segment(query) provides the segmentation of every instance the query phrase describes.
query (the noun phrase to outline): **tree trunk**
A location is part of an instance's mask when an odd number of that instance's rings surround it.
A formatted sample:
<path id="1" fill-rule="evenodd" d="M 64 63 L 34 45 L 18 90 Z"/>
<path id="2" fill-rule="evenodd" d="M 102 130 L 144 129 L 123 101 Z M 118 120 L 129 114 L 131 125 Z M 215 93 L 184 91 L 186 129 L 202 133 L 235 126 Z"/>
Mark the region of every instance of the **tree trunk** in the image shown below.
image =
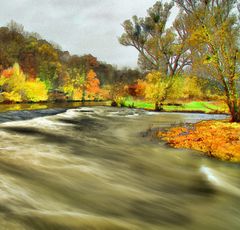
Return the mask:
<path id="1" fill-rule="evenodd" d="M 235 101 L 230 101 L 229 99 L 228 104 L 229 109 L 231 116 L 231 122 L 240 122 L 240 109 L 237 102 Z"/>
<path id="2" fill-rule="evenodd" d="M 155 111 L 163 111 L 163 107 L 162 106 L 163 104 L 159 102 L 155 102 Z"/>
<path id="3" fill-rule="evenodd" d="M 231 122 L 240 122 L 240 114 L 235 112 L 236 113 L 231 113 Z"/>
<path id="4" fill-rule="evenodd" d="M 235 108 L 232 108 L 231 113 L 231 122 L 240 122 L 240 112 L 239 111 L 234 109 Z"/>

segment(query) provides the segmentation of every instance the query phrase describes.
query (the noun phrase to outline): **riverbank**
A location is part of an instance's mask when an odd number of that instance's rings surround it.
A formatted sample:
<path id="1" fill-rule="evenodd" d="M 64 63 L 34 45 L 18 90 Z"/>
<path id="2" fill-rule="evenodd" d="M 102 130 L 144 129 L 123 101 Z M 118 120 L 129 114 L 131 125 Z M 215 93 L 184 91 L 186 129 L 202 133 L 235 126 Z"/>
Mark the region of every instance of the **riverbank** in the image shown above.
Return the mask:
<path id="1" fill-rule="evenodd" d="M 50 102 L 30 103 L 20 103 L 8 104 L 0 103 L 0 112 L 16 111 L 29 110 L 35 110 L 54 109 L 59 108 L 63 109 L 67 109 L 76 108 L 80 106 L 85 106 L 102 105 L 106 105 L 106 102 L 104 101 L 97 102 L 95 101 L 87 101 L 83 103 L 84 102 L 78 101 L 64 101 L 62 102 Z"/>
<path id="2" fill-rule="evenodd" d="M 180 101 L 176 103 L 167 103 L 163 105 L 163 112 L 180 112 L 197 113 L 218 114 L 228 114 L 228 109 L 224 102 L 220 101 Z M 126 98 L 128 99 L 124 99 L 118 104 L 123 107 L 138 108 L 149 110 L 155 110 L 155 104 L 152 102 L 145 101 L 141 100 L 135 100 L 131 98 Z"/>
<path id="3" fill-rule="evenodd" d="M 215 121 L 203 121 L 199 123 L 181 127 L 172 128 L 164 132 L 160 131 L 156 133 L 157 137 L 167 141 L 172 147 L 179 148 L 185 148 L 198 150 L 204 152 L 208 156 L 218 158 L 218 159 L 236 162 L 240 162 L 240 124 L 236 123 L 230 123 L 227 121 Z M 87 103 L 75 102 L 68 103 L 44 103 L 4 105 L 0 104 L 0 123 L 11 121 L 27 120 L 39 117 L 54 115 L 65 112 L 67 109 L 76 108 L 82 106 L 97 106 L 106 105 L 106 102 L 85 102 Z"/>
<path id="4" fill-rule="evenodd" d="M 196 124 L 191 125 L 172 128 L 166 131 L 158 131 L 156 135 L 159 138 L 166 141 L 169 145 L 175 148 L 184 148 L 197 150 L 202 152 L 206 155 L 212 157 L 222 160 L 234 162 L 240 162 L 240 123 L 231 123 L 227 120 L 219 121 L 210 120 L 212 121 L 203 121 Z"/>
<path id="5" fill-rule="evenodd" d="M 29 103 L 16 103 L 10 104 L 0 103 L 0 112 L 14 111 L 25 110 L 39 110 L 44 109 L 65 108 L 69 109 L 74 108 L 81 106 L 91 106 L 96 105 L 111 106 L 111 101 L 85 101 L 84 103 L 80 101 L 62 101 L 60 102 L 39 102 Z M 223 102 L 219 101 L 192 101 L 188 102 L 181 102 L 173 104 L 170 103 L 163 105 L 163 112 L 195 113 L 218 114 L 228 114 L 227 109 Z M 141 109 L 155 111 L 155 106 L 153 102 L 142 101 L 142 100 L 125 99 L 120 103 L 118 105 L 119 107 L 123 107 Z"/>
<path id="6" fill-rule="evenodd" d="M 160 131 L 156 133 L 157 137 L 166 141 L 174 148 L 184 148 L 196 150 L 203 152 L 205 155 L 222 160 L 234 162 L 240 162 L 240 123 L 231 123 L 227 120 L 223 121 L 218 121 L 212 120 L 210 121 L 203 121 L 199 123 L 190 125 L 183 127 L 178 127 L 172 128 L 164 132 Z M 193 101 L 191 102 L 184 102 L 176 104 L 167 104 L 163 105 L 163 112 L 192 113 L 219 114 L 229 115 L 228 109 L 224 102 L 220 101 Z M 137 100 L 128 99 L 123 101 L 122 105 L 120 106 L 134 108 L 140 108 L 154 111 L 154 103 Z"/>

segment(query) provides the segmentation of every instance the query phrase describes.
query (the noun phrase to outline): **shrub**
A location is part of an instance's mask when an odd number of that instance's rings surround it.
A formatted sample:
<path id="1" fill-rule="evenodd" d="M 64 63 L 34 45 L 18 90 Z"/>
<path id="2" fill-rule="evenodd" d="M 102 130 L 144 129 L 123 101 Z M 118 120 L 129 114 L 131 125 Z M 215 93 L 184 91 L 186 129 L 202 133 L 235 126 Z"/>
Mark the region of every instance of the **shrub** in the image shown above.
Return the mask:
<path id="1" fill-rule="evenodd" d="M 45 84 L 39 80 L 38 79 L 35 81 L 29 81 L 25 82 L 24 90 L 26 98 L 29 101 L 35 102 L 40 101 L 44 101 L 48 99 L 48 92 Z"/>

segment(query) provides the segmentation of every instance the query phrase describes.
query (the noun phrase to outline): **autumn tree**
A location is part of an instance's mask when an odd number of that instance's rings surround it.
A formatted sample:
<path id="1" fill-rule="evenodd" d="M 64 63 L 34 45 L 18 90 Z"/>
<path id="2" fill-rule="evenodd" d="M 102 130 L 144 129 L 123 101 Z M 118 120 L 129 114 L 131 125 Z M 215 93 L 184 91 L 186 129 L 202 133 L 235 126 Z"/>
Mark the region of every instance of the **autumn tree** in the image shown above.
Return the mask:
<path id="1" fill-rule="evenodd" d="M 1 96 L 3 101 L 7 101 L 12 102 L 12 101 L 17 102 L 23 101 L 22 100 L 24 96 L 24 91 L 23 89 L 25 85 L 24 85 L 26 80 L 26 76 L 22 71 L 17 63 L 15 63 L 12 68 L 9 68 L 3 71 L 0 78 Z"/>
<path id="2" fill-rule="evenodd" d="M 162 77 L 160 72 L 158 71 L 152 71 L 151 73 L 147 74 L 146 79 L 145 81 L 140 81 L 138 82 L 139 86 L 138 87 L 141 93 L 141 90 L 143 87 L 144 91 L 144 97 L 150 101 L 159 101 L 159 103 L 161 103 L 162 98 L 167 99 L 168 103 L 170 102 L 171 103 L 176 101 L 176 99 L 189 99 L 198 98 L 202 97 L 202 91 L 201 86 L 198 85 L 198 82 L 196 77 L 183 76 L 179 75 L 180 76 L 175 76 L 175 79 L 171 87 L 167 92 L 167 95 L 165 89 L 168 84 L 168 80 Z M 163 109 L 162 106 L 161 109 Z"/>
<path id="3" fill-rule="evenodd" d="M 85 85 L 85 88 L 88 99 L 95 99 L 100 91 L 100 82 L 98 78 L 97 77 L 96 73 L 91 69 L 87 74 L 86 81 L 84 85 Z"/>
<path id="4" fill-rule="evenodd" d="M 24 46 L 24 37 L 22 34 L 17 32 L 17 30 L 11 30 L 10 28 L 6 27 L 1 27 L 0 30 L 0 71 L 2 71 L 2 70 L 10 67 L 16 62 L 18 62 L 18 59 L 21 48 Z"/>
<path id="5" fill-rule="evenodd" d="M 126 20 L 123 24 L 124 32 L 119 39 L 121 44 L 127 46 L 131 46 L 138 50 L 139 54 L 139 64 L 146 70 L 156 70 L 160 71 L 166 75 L 172 76 L 180 72 L 185 66 L 190 64 L 189 57 L 188 47 L 185 45 L 187 36 L 183 34 L 183 28 L 180 28 L 180 24 L 177 24 L 173 27 L 167 29 L 167 23 L 173 6 L 173 2 L 163 4 L 161 1 L 157 1 L 148 11 L 148 15 L 144 18 L 140 18 L 136 16 L 133 16 L 132 20 Z M 178 30 L 175 30 L 177 26 Z"/>
<path id="6" fill-rule="evenodd" d="M 68 81 L 65 85 L 64 87 L 68 89 L 70 94 L 71 99 L 76 100 L 81 100 L 86 97 L 85 96 L 83 90 L 84 92 L 84 86 L 86 79 L 86 74 L 85 72 L 80 70 L 77 68 L 72 68 L 68 69 L 69 78 L 70 77 Z"/>
<path id="7" fill-rule="evenodd" d="M 166 89 L 168 85 L 168 81 L 163 77 L 161 72 L 157 71 L 155 71 L 150 73 L 146 76 L 146 80 L 145 95 L 146 99 L 152 100 L 156 102 L 157 108 L 155 106 L 155 109 L 160 111 L 163 109 L 161 104 L 166 95 L 169 91 L 170 90 L 166 90 Z"/>
<path id="8" fill-rule="evenodd" d="M 28 80 L 27 75 L 23 73 L 23 72 L 18 63 L 15 63 L 12 67 L 2 71 L 0 78 L 0 87 L 1 91 L 0 93 L 1 101 L 15 102 L 30 101 L 35 102 L 40 101 L 44 101 L 48 99 L 46 85 L 38 79 L 32 80 Z"/>
<path id="9" fill-rule="evenodd" d="M 179 19 L 172 28 L 167 28 L 167 23 L 173 6 L 173 2 L 163 4 L 161 1 L 157 1 L 152 8 L 148 9 L 148 15 L 144 18 L 140 18 L 136 16 L 133 16 L 132 20 L 126 20 L 123 24 L 124 32 L 119 40 L 122 45 L 135 47 L 139 53 L 139 58 L 138 62 L 143 69 L 149 71 L 158 71 L 161 78 L 158 80 L 164 82 L 164 87 L 161 88 L 161 96 L 157 97 L 158 99 L 155 104 L 156 110 L 161 110 L 160 103 L 166 99 L 168 92 L 173 84 L 175 76 L 179 75 L 185 67 L 191 64 L 190 53 L 189 48 L 186 43 L 188 36 Z"/>
<path id="10" fill-rule="evenodd" d="M 236 6 L 237 0 L 209 0 L 205 1 L 201 0 L 192 1 L 188 0 L 174 0 L 185 14 L 186 17 L 193 22 L 191 25 L 191 35 L 189 39 L 189 45 L 196 48 L 199 54 L 200 52 L 201 64 L 208 68 L 209 77 L 210 76 L 218 81 L 222 84 L 225 94 L 227 104 L 233 121 L 240 122 L 240 109 L 239 90 L 240 68 L 239 39 L 240 29 L 239 18 L 236 14 L 237 10 Z"/>

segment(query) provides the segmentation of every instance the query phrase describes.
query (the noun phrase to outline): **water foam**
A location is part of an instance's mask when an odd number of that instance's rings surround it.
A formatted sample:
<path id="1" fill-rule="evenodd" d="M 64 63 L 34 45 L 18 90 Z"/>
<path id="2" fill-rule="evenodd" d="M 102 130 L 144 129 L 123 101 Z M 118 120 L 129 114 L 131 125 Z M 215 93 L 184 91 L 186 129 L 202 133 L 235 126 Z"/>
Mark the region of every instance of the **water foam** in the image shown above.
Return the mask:
<path id="1" fill-rule="evenodd" d="M 240 196 L 240 188 L 236 186 L 231 184 L 224 179 L 224 175 L 223 175 L 219 172 L 214 171 L 216 170 L 210 169 L 210 168 L 205 166 L 201 166 L 200 171 L 202 173 L 206 176 L 209 182 L 218 187 L 224 192 L 225 192 L 229 193 L 233 195 Z"/>

